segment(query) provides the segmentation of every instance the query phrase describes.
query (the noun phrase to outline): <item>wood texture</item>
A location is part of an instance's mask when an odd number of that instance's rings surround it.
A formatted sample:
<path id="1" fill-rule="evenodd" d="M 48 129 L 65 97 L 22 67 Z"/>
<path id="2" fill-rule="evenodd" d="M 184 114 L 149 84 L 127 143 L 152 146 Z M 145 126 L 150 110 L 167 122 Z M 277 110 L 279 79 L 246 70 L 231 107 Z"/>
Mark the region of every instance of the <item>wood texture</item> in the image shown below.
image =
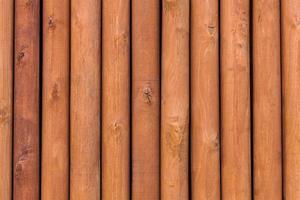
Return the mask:
<path id="1" fill-rule="evenodd" d="M 115 1 L 103 0 L 103 35 L 102 39 L 103 43 L 103 68 L 102 72 L 103 76 L 102 89 L 103 93 L 102 98 L 102 147 L 102 200 L 128 200 L 130 197 L 130 181 L 129 177 L 130 169 L 130 97 L 130 11 L 130 0 L 117 0 Z"/>
<path id="2" fill-rule="evenodd" d="M 70 29 L 69 16 L 70 4 L 69 0 L 45 0 L 43 4 L 43 79 L 43 93 L 42 140 L 42 200 L 67 200 L 69 196 L 69 67 L 69 55 Z"/>
<path id="3" fill-rule="evenodd" d="M 78 0 L 72 0 L 71 4 L 71 91 L 71 144 L 70 195 L 70 200 L 100 200 L 100 99 L 101 45 L 101 0 L 88 0 L 84 1 Z"/>
<path id="4" fill-rule="evenodd" d="M 132 0 L 132 64 L 132 112 L 132 200 L 138 200 L 142 199 L 147 200 L 154 200 L 159 199 L 159 151 L 160 114 L 160 27 L 160 2 L 157 0 Z"/>
<path id="5" fill-rule="evenodd" d="M 219 118 L 219 56 L 219 33 L 218 10 L 218 0 L 206 1 L 192 0 L 191 3 L 191 160 L 192 158 L 191 167 L 192 172 L 191 176 L 192 184 L 192 199 L 220 199 L 220 157 Z"/>
<path id="6" fill-rule="evenodd" d="M 189 187 L 188 180 L 189 169 L 188 165 L 189 135 L 189 7 L 190 2 L 187 0 L 174 1 L 170 0 L 164 0 L 162 6 L 162 87 L 162 97 L 161 126 L 161 200 L 185 200 L 189 199 Z"/>
<path id="7" fill-rule="evenodd" d="M 12 84 L 13 76 L 13 11 L 13 7 L 14 3 L 13 0 L 0 0 L 0 66 L 0 131 L 0 171 L 0 200 L 10 200 L 12 195 L 12 140 L 12 119 L 13 115 L 12 112 L 13 82 Z"/>
<path id="8" fill-rule="evenodd" d="M 282 11 L 281 17 L 282 21 L 282 41 L 283 75 L 283 120 L 284 132 L 283 139 L 284 163 L 283 167 L 284 171 L 284 198 L 287 200 L 300 199 L 300 132 L 300 125 L 299 121 L 300 117 L 300 78 L 300 59 L 299 55 L 300 49 L 299 43 L 300 39 L 300 15 L 299 11 L 300 7 L 300 1 L 292 0 L 283 0 L 281 5 Z"/>
<path id="9" fill-rule="evenodd" d="M 244 200 L 251 199 L 251 170 L 250 135 L 250 81 L 249 36 L 249 0 L 239 0 L 235 1 L 227 0 L 222 0 L 221 3 L 221 134 L 221 162 L 222 178 L 221 182 L 222 186 L 222 199 L 227 200 Z"/>
<path id="10" fill-rule="evenodd" d="M 254 0 L 253 3 L 253 135 L 253 141 L 254 187 L 254 198 L 258 200 L 271 199 L 282 199 L 282 183 L 281 134 L 281 76 L 280 53 L 280 9 L 279 1 L 275 0 Z"/>
<path id="11" fill-rule="evenodd" d="M 26 199 L 35 200 L 39 199 L 40 188 L 39 185 L 39 169 L 40 171 L 39 158 L 40 153 L 39 144 L 39 79 L 39 74 L 40 56 L 39 51 L 40 15 L 40 0 L 15 0 L 15 58 L 14 81 L 14 190 L 14 200 L 22 200 Z"/>

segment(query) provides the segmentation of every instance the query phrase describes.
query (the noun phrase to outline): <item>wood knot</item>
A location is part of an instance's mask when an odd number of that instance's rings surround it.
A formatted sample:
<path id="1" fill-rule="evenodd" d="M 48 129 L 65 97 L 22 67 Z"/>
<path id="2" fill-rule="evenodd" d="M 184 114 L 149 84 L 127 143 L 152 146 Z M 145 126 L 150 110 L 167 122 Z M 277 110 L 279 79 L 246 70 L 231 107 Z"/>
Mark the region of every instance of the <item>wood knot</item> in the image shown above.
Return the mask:
<path id="1" fill-rule="evenodd" d="M 207 25 L 207 28 L 210 35 L 214 35 L 216 31 L 216 27 L 213 25 Z"/>
<path id="2" fill-rule="evenodd" d="M 169 11 L 175 8 L 177 3 L 177 0 L 164 0 L 164 4 L 163 7 L 164 5 L 164 10 L 167 11 Z"/>
<path id="3" fill-rule="evenodd" d="M 27 8 L 30 8 L 30 10 L 33 6 L 33 1 L 31 0 L 27 0 L 25 4 L 26 9 Z"/>
<path id="4" fill-rule="evenodd" d="M 0 111 L 0 124 L 3 124 L 8 122 L 9 120 L 9 116 L 8 109 L 6 108 L 1 108 Z"/>
<path id="5" fill-rule="evenodd" d="M 144 101 L 149 105 L 151 105 L 152 101 L 152 91 L 150 87 L 148 86 L 147 86 L 143 89 L 143 93 Z"/>
<path id="6" fill-rule="evenodd" d="M 17 163 L 15 167 L 15 175 L 16 179 L 19 179 L 21 176 L 22 170 L 23 172 L 23 167 L 21 163 Z"/>
<path id="7" fill-rule="evenodd" d="M 293 21 L 294 23 L 295 28 L 299 28 L 300 26 L 300 16 L 295 16 Z"/>
<path id="8" fill-rule="evenodd" d="M 59 95 L 59 92 L 58 85 L 55 83 L 52 89 L 51 96 L 52 99 L 54 100 L 58 99 Z"/>
<path id="9" fill-rule="evenodd" d="M 53 16 L 49 16 L 48 19 L 48 25 L 49 29 L 55 29 L 56 26 L 55 21 Z"/>
<path id="10" fill-rule="evenodd" d="M 21 50 L 17 55 L 17 61 L 20 62 L 22 62 L 20 61 L 24 58 L 25 54 L 23 50 Z"/>

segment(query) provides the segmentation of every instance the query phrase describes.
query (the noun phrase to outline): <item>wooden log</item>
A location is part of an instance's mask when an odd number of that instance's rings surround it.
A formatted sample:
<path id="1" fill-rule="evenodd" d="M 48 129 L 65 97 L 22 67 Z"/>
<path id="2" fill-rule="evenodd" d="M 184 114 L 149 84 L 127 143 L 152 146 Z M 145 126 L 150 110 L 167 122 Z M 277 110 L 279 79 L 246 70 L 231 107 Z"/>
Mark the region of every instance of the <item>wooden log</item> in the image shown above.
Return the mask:
<path id="1" fill-rule="evenodd" d="M 300 59 L 299 54 L 300 48 L 299 44 L 300 36 L 300 15 L 299 11 L 300 7 L 300 1 L 288 0 L 283 0 L 281 5 L 282 35 L 282 40 L 283 85 L 283 100 L 284 104 L 283 109 L 283 155 L 284 163 L 283 167 L 284 191 L 284 199 L 288 200 L 293 199 L 300 199 L 300 128 L 299 124 L 300 114 L 300 73 Z"/>
<path id="2" fill-rule="evenodd" d="M 26 199 L 35 200 L 39 199 L 39 146 L 39 79 L 39 69 L 40 55 L 39 51 L 40 17 L 40 0 L 15 0 L 15 58 L 14 81 L 14 190 L 14 200 L 21 200 Z"/>
<path id="3" fill-rule="evenodd" d="M 191 176 L 192 182 L 191 188 L 192 192 L 192 199 L 220 199 L 220 159 L 219 117 L 219 39 L 218 0 L 208 1 L 191 0 L 191 5 L 191 91 L 191 168 L 192 172 Z"/>
<path id="4" fill-rule="evenodd" d="M 282 169 L 281 165 L 282 161 L 281 156 L 281 87 L 280 43 L 280 8 L 279 1 L 275 0 L 254 0 L 253 3 L 253 134 L 254 172 L 253 176 L 254 184 L 254 199 L 282 199 Z"/>
<path id="5" fill-rule="evenodd" d="M 141 199 L 148 200 L 154 200 L 159 199 L 159 160 L 160 112 L 160 27 L 160 2 L 157 0 L 132 0 L 132 61 L 133 65 L 132 72 L 132 144 L 132 196 L 133 200 L 137 200 Z"/>
<path id="6" fill-rule="evenodd" d="M 43 4 L 43 88 L 42 145 L 42 200 L 67 200 L 69 196 L 69 66 L 69 46 L 70 40 L 69 36 L 70 32 L 69 14 L 70 6 L 69 0 L 45 0 Z"/>
<path id="7" fill-rule="evenodd" d="M 78 0 L 72 0 L 71 3 L 71 122 L 71 132 L 70 143 L 71 147 L 70 180 L 70 200 L 100 200 L 100 90 L 101 56 L 101 0 L 88 0 L 84 1 Z"/>
<path id="8" fill-rule="evenodd" d="M 243 0 L 233 1 L 227 0 L 222 0 L 221 3 L 221 134 L 221 162 L 222 178 L 221 182 L 222 194 L 222 200 L 242 199 L 244 200 L 251 199 L 251 168 L 250 135 L 250 75 L 249 52 L 249 0 Z"/>
<path id="9" fill-rule="evenodd" d="M 162 6 L 162 71 L 162 99 L 161 132 L 162 136 L 161 140 L 161 198 L 164 200 L 182 200 L 189 199 L 189 188 L 188 179 L 189 169 L 188 165 L 189 135 L 189 8 L 190 4 L 189 0 L 176 1 L 164 0 Z"/>
<path id="10" fill-rule="evenodd" d="M 0 200 L 11 200 L 12 195 L 12 128 L 12 117 L 13 83 L 13 41 L 13 12 L 14 0 L 0 0 L 0 66 L 0 131 L 0 171 Z"/>
<path id="11" fill-rule="evenodd" d="M 103 43 L 103 68 L 102 72 L 103 76 L 102 89 L 103 93 L 102 100 L 102 130 L 103 134 L 102 139 L 102 200 L 128 200 L 130 197 L 130 179 L 129 175 L 130 171 L 130 98 L 130 12 L 130 0 L 119 0 L 113 1 L 107 0 L 103 0 L 103 35 L 102 39 Z"/>

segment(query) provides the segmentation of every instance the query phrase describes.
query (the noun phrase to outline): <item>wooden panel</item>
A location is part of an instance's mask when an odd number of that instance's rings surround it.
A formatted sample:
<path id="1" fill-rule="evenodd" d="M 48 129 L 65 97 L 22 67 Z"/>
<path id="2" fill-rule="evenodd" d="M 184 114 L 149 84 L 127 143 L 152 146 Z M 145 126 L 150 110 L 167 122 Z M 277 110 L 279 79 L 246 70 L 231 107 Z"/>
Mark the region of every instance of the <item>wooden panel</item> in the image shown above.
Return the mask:
<path id="1" fill-rule="evenodd" d="M 159 199 L 159 150 L 160 106 L 160 19 L 160 2 L 157 0 L 133 0 L 132 3 L 132 86 L 132 171 L 132 199 L 137 200 L 143 199 L 146 200 L 154 200 Z"/>
<path id="2" fill-rule="evenodd" d="M 268 199 L 282 199 L 282 179 L 281 175 L 282 171 L 281 162 L 282 164 L 281 155 L 281 84 L 280 53 L 280 12 L 279 1 L 275 0 L 255 0 L 253 3 L 253 132 L 254 172 L 253 176 L 254 180 L 254 198 L 259 200 Z"/>
<path id="3" fill-rule="evenodd" d="M 189 199 L 189 185 L 188 181 L 189 168 L 188 164 L 189 136 L 189 0 L 176 1 L 164 0 L 162 6 L 162 87 L 162 97 L 161 102 L 162 106 L 161 117 L 161 199 L 166 200 L 185 200 Z"/>
<path id="4" fill-rule="evenodd" d="M 287 200 L 300 199 L 300 132 L 300 125 L 299 121 L 300 117 L 300 78 L 300 59 L 299 55 L 300 49 L 300 15 L 299 11 L 300 7 L 300 1 L 290 0 L 283 0 L 281 5 L 282 13 L 281 17 L 282 21 L 282 39 L 283 87 L 283 124 L 284 128 L 283 133 L 283 148 L 284 153 L 283 155 L 284 163 L 283 167 L 284 171 L 284 198 Z"/>
<path id="5" fill-rule="evenodd" d="M 251 199 L 251 167 L 250 144 L 250 87 L 249 30 L 249 0 L 243 0 L 234 1 L 228 0 L 222 0 L 221 3 L 221 134 L 221 153 L 222 187 L 222 199 L 227 200 L 237 199 L 242 200 Z"/>
<path id="6" fill-rule="evenodd" d="M 15 0 L 15 57 L 14 80 L 14 200 L 21 200 L 26 199 L 35 200 L 39 199 L 40 188 L 39 185 L 39 157 L 40 153 L 39 148 L 39 140 L 40 136 L 39 127 L 39 67 L 40 61 L 39 44 L 40 22 L 39 24 L 40 8 L 40 0 Z"/>
<path id="7" fill-rule="evenodd" d="M 13 0 L 0 0 L 0 66 L 0 131 L 0 171 L 0 200 L 10 200 L 12 195 L 12 140 L 12 111 L 13 83 L 12 85 L 13 71 L 13 7 L 14 3 Z"/>
<path id="8" fill-rule="evenodd" d="M 102 75 L 103 79 L 102 112 L 102 134 L 103 132 L 102 141 L 102 200 L 128 200 L 130 197 L 130 140 L 130 47 L 130 0 L 117 0 L 113 1 L 107 0 L 103 0 L 103 35 L 102 39 L 103 43 L 103 66 Z"/>
<path id="9" fill-rule="evenodd" d="M 43 3 L 43 74 L 43 91 L 42 142 L 42 200 L 67 200 L 69 195 L 69 67 L 69 52 L 70 30 L 69 16 L 70 4 L 69 0 L 45 0 Z"/>
<path id="10" fill-rule="evenodd" d="M 101 29 L 100 25 L 101 19 L 101 0 L 88 0 L 84 1 L 78 0 L 72 0 L 71 3 L 71 120 L 70 155 L 71 153 L 70 174 L 70 200 L 98 200 L 100 197 L 100 96 L 101 48 Z"/>
<path id="11" fill-rule="evenodd" d="M 219 38 L 218 5 L 218 1 L 206 1 L 192 0 L 191 9 L 191 97 L 191 160 L 192 158 L 191 166 L 192 172 L 191 177 L 192 183 L 191 187 L 192 191 L 192 199 L 220 199 L 220 157 L 219 118 L 220 120 L 219 111 Z"/>

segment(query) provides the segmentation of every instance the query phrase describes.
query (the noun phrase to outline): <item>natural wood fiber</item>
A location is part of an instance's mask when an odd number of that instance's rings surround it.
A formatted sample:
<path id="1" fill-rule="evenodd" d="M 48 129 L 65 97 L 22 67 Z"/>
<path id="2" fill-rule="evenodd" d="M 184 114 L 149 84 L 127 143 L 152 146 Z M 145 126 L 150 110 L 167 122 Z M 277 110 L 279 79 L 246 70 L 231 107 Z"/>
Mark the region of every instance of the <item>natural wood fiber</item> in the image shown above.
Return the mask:
<path id="1" fill-rule="evenodd" d="M 282 34 L 281 38 L 282 44 L 282 52 L 283 90 L 283 128 L 283 151 L 284 187 L 284 199 L 300 199 L 300 128 L 299 124 L 300 114 L 300 73 L 300 59 L 299 55 L 300 49 L 299 43 L 300 37 L 300 17 L 299 13 L 300 5 L 300 1 L 290 0 L 283 0 L 281 6 Z"/>
<path id="2" fill-rule="evenodd" d="M 281 83 L 280 48 L 280 12 L 279 1 L 275 0 L 254 0 L 253 3 L 253 86 L 253 134 L 253 161 L 254 167 L 253 171 L 254 183 L 254 199 L 262 200 L 269 199 L 282 199 L 282 183 L 281 134 Z"/>
<path id="3" fill-rule="evenodd" d="M 130 109 L 130 35 L 130 0 L 117 0 L 113 1 L 107 0 L 103 0 L 103 27 L 102 34 L 103 48 L 102 75 L 103 79 L 102 84 L 102 156 L 102 200 L 129 200 L 130 196 Z"/>
<path id="4" fill-rule="evenodd" d="M 220 157 L 219 118 L 219 56 L 219 27 L 218 0 L 206 1 L 192 0 L 191 3 L 191 160 L 192 158 L 191 167 L 192 172 L 191 177 L 192 199 L 200 199 L 215 200 L 220 199 Z"/>
<path id="5" fill-rule="evenodd" d="M 14 200 L 22 200 L 26 199 L 35 200 L 39 199 L 40 190 L 39 183 L 39 179 L 40 163 L 39 159 L 40 153 L 39 143 L 40 137 L 39 101 L 40 63 L 39 42 L 40 26 L 40 0 L 15 0 L 15 54 L 14 83 L 14 186 L 13 190 Z"/>
<path id="6" fill-rule="evenodd" d="M 162 6 L 162 79 L 161 120 L 161 200 L 185 200 L 189 199 L 189 161 L 188 157 L 189 147 L 189 9 L 190 5 L 188 0 L 173 1 L 169 0 L 164 0 Z"/>
<path id="7" fill-rule="evenodd" d="M 43 3 L 43 74 L 43 98 L 42 103 L 43 105 L 42 128 L 42 186 L 41 191 L 43 200 L 67 200 L 69 196 L 69 73 L 70 65 L 69 67 L 70 25 L 70 0 L 45 0 Z"/>
<path id="8" fill-rule="evenodd" d="M 132 185 L 132 200 L 138 200 L 142 199 L 147 200 L 154 200 L 159 199 L 159 184 L 160 180 L 159 175 L 159 163 L 160 129 L 160 75 L 160 1 L 156 0 L 133 0 L 132 3 L 132 102 Z"/>
<path id="9" fill-rule="evenodd" d="M 0 0 L 0 178 L 0 200 L 11 200 L 12 188 L 12 125 L 13 113 L 12 115 L 13 97 L 13 41 L 13 0 Z"/>
<path id="10" fill-rule="evenodd" d="M 70 200 L 100 200 L 100 108 L 100 96 L 101 52 L 101 0 L 72 0 L 71 3 L 71 98 L 71 112 L 70 155 Z"/>
<path id="11" fill-rule="evenodd" d="M 221 182 L 222 194 L 222 200 L 229 200 L 236 199 L 251 200 L 251 171 L 250 130 L 250 60 L 249 15 L 249 0 L 243 0 L 234 1 L 228 0 L 221 0 L 221 72 L 221 161 L 221 168 L 222 178 Z"/>

